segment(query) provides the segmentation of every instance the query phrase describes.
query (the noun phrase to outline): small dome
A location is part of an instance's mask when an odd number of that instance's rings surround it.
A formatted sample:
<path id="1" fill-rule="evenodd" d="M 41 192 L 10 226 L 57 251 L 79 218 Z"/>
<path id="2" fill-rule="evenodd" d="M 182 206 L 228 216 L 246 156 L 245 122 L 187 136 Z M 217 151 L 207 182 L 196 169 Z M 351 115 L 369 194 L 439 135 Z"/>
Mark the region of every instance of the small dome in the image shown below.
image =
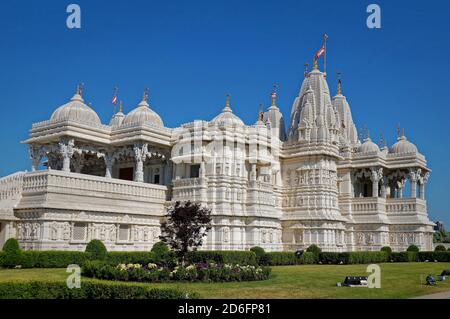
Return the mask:
<path id="1" fill-rule="evenodd" d="M 390 152 L 391 153 L 399 154 L 408 153 L 417 153 L 418 151 L 417 147 L 412 143 L 408 141 L 406 137 L 403 135 L 399 137 L 398 136 L 398 141 L 391 147 Z"/>
<path id="2" fill-rule="evenodd" d="M 109 125 L 112 126 L 120 126 L 122 123 L 125 117 L 126 117 L 124 113 L 119 111 L 118 113 L 114 114 L 110 121 Z"/>
<path id="3" fill-rule="evenodd" d="M 231 109 L 229 105 L 229 99 L 227 99 L 226 105 L 220 114 L 215 117 L 211 122 L 211 123 L 219 125 L 226 125 L 230 126 L 237 125 L 244 125 L 243 121 L 237 116 L 233 114 Z"/>
<path id="4" fill-rule="evenodd" d="M 53 113 L 50 120 L 59 121 L 66 121 L 68 120 L 88 124 L 101 125 L 101 122 L 98 116 L 94 110 L 85 104 L 83 99 L 79 93 L 76 93 L 69 102 L 57 108 Z"/>
<path id="5" fill-rule="evenodd" d="M 136 108 L 126 115 L 122 123 L 123 125 L 130 124 L 140 125 L 147 124 L 153 125 L 159 127 L 165 127 L 161 118 L 157 113 L 150 109 L 149 105 L 145 99 L 143 99 Z"/>
<path id="6" fill-rule="evenodd" d="M 363 144 L 359 146 L 357 152 L 360 153 L 366 153 L 379 152 L 379 147 L 373 142 L 372 142 L 370 138 L 366 138 Z"/>

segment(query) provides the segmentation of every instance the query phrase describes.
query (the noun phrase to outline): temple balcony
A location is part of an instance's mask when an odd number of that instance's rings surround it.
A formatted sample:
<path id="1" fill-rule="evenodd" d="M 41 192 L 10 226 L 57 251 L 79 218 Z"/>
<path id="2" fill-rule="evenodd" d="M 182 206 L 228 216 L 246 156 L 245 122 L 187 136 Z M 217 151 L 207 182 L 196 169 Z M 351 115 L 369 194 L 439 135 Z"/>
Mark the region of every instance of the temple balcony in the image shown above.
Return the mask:
<path id="1" fill-rule="evenodd" d="M 426 201 L 422 199 L 418 198 L 387 198 L 386 201 L 386 211 L 388 214 L 405 213 L 417 213 L 426 214 L 427 210 L 426 205 Z"/>
<path id="2" fill-rule="evenodd" d="M 111 213 L 124 213 L 148 215 L 161 215 L 165 213 L 164 205 L 166 201 L 167 191 L 166 186 L 89 175 L 55 170 L 43 170 L 23 174 L 21 198 L 15 209 L 20 210 L 37 209 L 42 208 L 63 210 L 96 211 Z"/>
<path id="3" fill-rule="evenodd" d="M 173 190 L 172 192 L 173 196 L 173 200 L 178 201 L 202 201 L 206 200 L 206 193 L 207 183 L 205 178 L 197 177 L 192 178 L 185 178 L 173 180 Z"/>

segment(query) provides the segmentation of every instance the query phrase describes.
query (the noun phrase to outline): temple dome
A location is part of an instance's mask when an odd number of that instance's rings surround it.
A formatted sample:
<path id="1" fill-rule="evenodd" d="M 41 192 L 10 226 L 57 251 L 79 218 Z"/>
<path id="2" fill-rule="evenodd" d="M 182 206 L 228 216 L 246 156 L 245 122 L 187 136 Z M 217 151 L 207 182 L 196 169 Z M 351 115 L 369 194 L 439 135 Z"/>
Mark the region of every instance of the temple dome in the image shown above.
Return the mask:
<path id="1" fill-rule="evenodd" d="M 57 108 L 53 113 L 50 120 L 57 121 L 73 121 L 88 124 L 101 125 L 100 119 L 94 110 L 90 107 L 85 104 L 83 99 L 79 93 L 77 92 L 70 100 L 69 102 Z"/>
<path id="2" fill-rule="evenodd" d="M 211 122 L 211 123 L 219 125 L 235 126 L 236 125 L 244 125 L 243 121 L 237 116 L 233 113 L 229 105 L 229 99 L 227 99 L 226 105 L 223 109 L 221 113 L 214 118 Z"/>
<path id="3" fill-rule="evenodd" d="M 148 124 L 159 127 L 165 127 L 161 118 L 157 113 L 150 109 L 149 105 L 145 99 L 143 99 L 134 110 L 127 114 L 123 120 L 122 125 L 130 124 L 139 125 Z"/>
<path id="4" fill-rule="evenodd" d="M 417 147 L 412 143 L 408 141 L 406 137 L 403 135 L 399 137 L 396 143 L 391 147 L 390 152 L 391 153 L 399 154 L 408 153 L 417 153 L 418 151 Z"/>
<path id="5" fill-rule="evenodd" d="M 357 152 L 360 153 L 366 153 L 379 152 L 379 148 L 378 145 L 373 142 L 372 142 L 370 138 L 366 138 L 364 141 L 364 143 L 358 147 Z"/>

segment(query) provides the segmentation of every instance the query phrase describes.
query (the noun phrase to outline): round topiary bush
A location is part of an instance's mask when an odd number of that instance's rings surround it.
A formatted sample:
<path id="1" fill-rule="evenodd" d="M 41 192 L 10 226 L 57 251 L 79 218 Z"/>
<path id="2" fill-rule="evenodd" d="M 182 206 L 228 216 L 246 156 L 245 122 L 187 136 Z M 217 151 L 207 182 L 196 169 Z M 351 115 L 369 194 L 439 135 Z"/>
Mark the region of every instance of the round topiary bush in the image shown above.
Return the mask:
<path id="1" fill-rule="evenodd" d="M 446 250 L 445 246 L 441 245 L 437 245 L 434 250 L 435 251 L 446 251 Z"/>
<path id="2" fill-rule="evenodd" d="M 4 243 L 3 247 L 3 251 L 6 253 L 13 254 L 17 254 L 21 252 L 20 246 L 18 242 L 15 238 L 10 238 Z"/>
<path id="3" fill-rule="evenodd" d="M 321 249 L 317 245 L 313 244 L 309 246 L 306 251 L 309 252 L 313 253 L 316 257 L 317 256 L 321 253 Z"/>
<path id="4" fill-rule="evenodd" d="M 411 252 L 419 252 L 419 248 L 415 245 L 410 245 L 407 249 L 406 251 Z"/>
<path id="5" fill-rule="evenodd" d="M 94 239 L 89 242 L 86 247 L 86 252 L 91 254 L 94 259 L 98 260 L 102 260 L 106 259 L 107 254 L 107 250 L 105 246 L 100 240 Z"/>
<path id="6" fill-rule="evenodd" d="M 157 242 L 152 246 L 151 252 L 155 255 L 154 256 L 157 258 L 165 256 L 170 252 L 170 250 L 167 244 L 161 241 Z"/>
<path id="7" fill-rule="evenodd" d="M 254 252 L 256 256 L 256 260 L 259 265 L 264 265 L 268 264 L 268 258 L 267 258 L 265 250 L 261 247 L 257 246 L 250 248 L 250 251 Z"/>
<path id="8" fill-rule="evenodd" d="M 5 243 L 3 247 L 3 251 L 4 253 L 3 257 L 2 266 L 6 267 L 11 268 L 15 267 L 21 264 L 21 251 L 20 246 L 18 242 L 15 238 L 9 238 Z"/>
<path id="9" fill-rule="evenodd" d="M 385 252 L 390 255 L 392 252 L 392 251 L 391 247 L 387 246 L 385 246 L 381 248 L 381 251 Z"/>

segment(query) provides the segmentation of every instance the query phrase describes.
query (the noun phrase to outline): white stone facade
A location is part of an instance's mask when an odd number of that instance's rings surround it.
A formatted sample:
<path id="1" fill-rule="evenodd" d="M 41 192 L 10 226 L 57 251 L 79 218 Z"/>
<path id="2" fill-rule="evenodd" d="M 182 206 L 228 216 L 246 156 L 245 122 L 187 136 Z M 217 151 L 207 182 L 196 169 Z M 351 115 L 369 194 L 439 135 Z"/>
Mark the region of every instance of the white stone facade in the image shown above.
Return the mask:
<path id="1" fill-rule="evenodd" d="M 413 243 L 423 250 L 432 250 L 433 223 L 428 220 L 425 187 L 430 173 L 425 158 L 404 135 L 399 133 L 397 142 L 390 148 L 373 143 L 368 135 L 359 137 L 346 98 L 341 94 L 340 81 L 337 94 L 332 98 L 323 72 L 315 69 L 306 75 L 298 95 L 293 102 L 288 131 L 285 131 L 283 117 L 276 104 L 276 95 L 272 94 L 272 104 L 253 125 L 245 125 L 231 110 L 229 97 L 222 112 L 211 121 L 195 121 L 173 129 L 164 127 L 162 119 L 149 107 L 147 93 L 137 107 L 126 115 L 120 109 L 107 126 L 102 124 L 95 111 L 84 103 L 80 89 L 68 103 L 58 108 L 48 121 L 33 124 L 29 138 L 23 142 L 29 146 L 32 172 L 19 172 L 0 179 L 0 246 L 7 238 L 16 237 L 26 249 L 47 250 L 83 250 L 90 239 L 101 239 L 110 250 L 149 250 L 160 236 L 160 223 L 168 207 L 175 201 L 195 200 L 212 209 L 213 225 L 201 249 L 242 250 L 259 245 L 268 251 L 297 250 L 316 244 L 326 251 L 378 250 L 383 246 L 389 246 L 396 250 L 403 250 Z"/>

